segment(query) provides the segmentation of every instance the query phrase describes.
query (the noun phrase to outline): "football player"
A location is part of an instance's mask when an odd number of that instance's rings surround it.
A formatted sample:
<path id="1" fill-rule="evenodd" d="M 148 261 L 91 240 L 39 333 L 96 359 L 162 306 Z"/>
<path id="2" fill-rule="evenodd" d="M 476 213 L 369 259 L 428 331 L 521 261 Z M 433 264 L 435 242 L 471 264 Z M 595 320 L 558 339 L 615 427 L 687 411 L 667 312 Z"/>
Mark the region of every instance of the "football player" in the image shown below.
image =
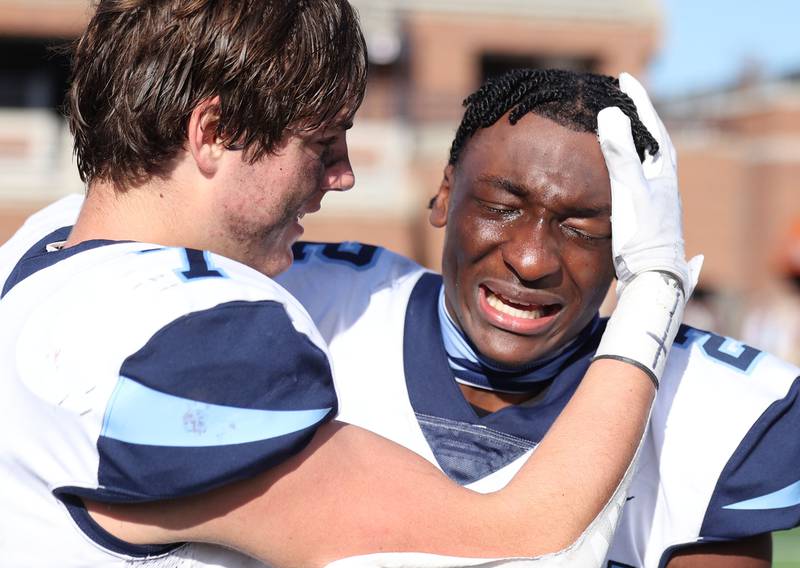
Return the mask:
<path id="1" fill-rule="evenodd" d="M 642 435 L 657 379 L 693 281 L 675 227 L 662 226 L 654 233 L 677 246 L 667 263 L 647 259 L 662 244 L 649 233 L 623 243 L 619 259 L 635 269 L 619 273 L 626 283 L 603 360 L 596 362 L 537 452 L 507 489 L 487 497 L 460 488 L 420 457 L 367 431 L 336 421 L 337 400 L 324 341 L 300 304 L 269 277 L 289 266 L 302 215 L 318 210 L 324 192 L 349 189 L 353 185 L 345 134 L 363 95 L 367 55 L 355 15 L 345 0 L 216 2 L 211 0 L 102 0 L 76 48 L 68 111 L 81 175 L 89 192 L 73 227 L 75 200 L 67 200 L 33 218 L 2 250 L 0 422 L 5 433 L 0 440 L 1 504 L 0 535 L 3 563 L 13 566 L 245 566 L 255 563 L 230 548 L 278 566 L 359 565 L 382 565 L 382 560 L 363 555 L 388 550 L 457 555 L 459 565 L 528 564 L 528 560 L 481 560 L 505 556 L 540 557 L 537 565 L 587 565 L 601 557 L 625 497 L 619 486 Z M 646 216 L 655 202 L 642 194 L 631 213 Z M 577 445 L 600 422 L 605 429 Z M 621 129 L 612 121 L 609 138 Z M 676 194 L 666 198 L 677 211 Z"/>
<path id="2" fill-rule="evenodd" d="M 374 431 L 421 454 L 462 485 L 481 491 L 495 491 L 508 483 L 531 456 L 577 386 L 589 362 L 605 351 L 604 320 L 596 314 L 615 272 L 636 271 L 635 263 L 619 262 L 619 243 L 680 224 L 680 212 L 658 204 L 652 218 L 640 217 L 627 225 L 638 204 L 621 193 L 624 188 L 647 185 L 646 193 L 659 202 L 676 183 L 675 152 L 644 90 L 631 76 L 608 77 L 551 70 L 518 70 L 486 83 L 465 101 L 466 111 L 455 137 L 441 186 L 431 204 L 430 223 L 446 229 L 441 277 L 385 250 L 366 245 L 298 243 L 293 267 L 278 279 L 306 306 L 330 347 L 339 382 L 340 419 Z M 798 369 L 758 350 L 707 331 L 682 327 L 667 363 L 638 470 L 631 485 L 621 521 L 604 567 L 767 566 L 770 558 L 770 531 L 797 526 L 800 515 L 798 492 L 800 410 L 796 406 Z M 633 124 L 627 140 L 610 140 L 605 130 L 609 105 L 621 108 Z M 656 264 L 674 255 L 675 243 L 664 241 L 648 257 Z M 603 433 L 606 424 L 597 422 L 593 435 Z"/>

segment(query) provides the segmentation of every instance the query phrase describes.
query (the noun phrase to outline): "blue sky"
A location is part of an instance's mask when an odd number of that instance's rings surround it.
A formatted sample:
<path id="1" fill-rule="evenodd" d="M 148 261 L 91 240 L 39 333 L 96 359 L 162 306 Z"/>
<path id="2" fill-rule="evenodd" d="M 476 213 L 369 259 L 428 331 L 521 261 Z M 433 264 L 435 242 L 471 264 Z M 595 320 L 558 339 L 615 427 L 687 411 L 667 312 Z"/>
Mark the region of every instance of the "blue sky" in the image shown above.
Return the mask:
<path id="1" fill-rule="evenodd" d="M 714 88 L 734 81 L 747 61 L 762 63 L 767 77 L 790 71 L 800 71 L 800 0 L 661 0 L 664 6 L 665 18 L 661 47 L 649 69 L 649 88 L 656 97 L 667 97 Z"/>

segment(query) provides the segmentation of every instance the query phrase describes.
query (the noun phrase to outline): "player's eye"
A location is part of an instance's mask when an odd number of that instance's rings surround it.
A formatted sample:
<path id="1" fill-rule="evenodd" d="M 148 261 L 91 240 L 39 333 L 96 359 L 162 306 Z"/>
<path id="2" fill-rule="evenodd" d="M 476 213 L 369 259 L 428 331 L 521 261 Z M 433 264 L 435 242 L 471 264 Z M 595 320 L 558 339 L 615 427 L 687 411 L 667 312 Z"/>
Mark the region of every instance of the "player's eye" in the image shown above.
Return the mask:
<path id="1" fill-rule="evenodd" d="M 327 165 L 331 161 L 333 150 L 337 140 L 337 136 L 332 136 L 318 139 L 316 143 L 319 149 L 319 158 L 322 163 Z"/>
<path id="2" fill-rule="evenodd" d="M 492 215 L 505 218 L 513 216 L 520 210 L 516 207 L 512 206 L 512 205 L 478 199 L 477 202 L 482 209 Z"/>
<path id="3" fill-rule="evenodd" d="M 596 242 L 606 240 L 610 238 L 610 236 L 593 234 L 583 229 L 577 228 L 569 224 L 561 223 L 561 228 L 568 236 L 581 239 L 590 242 Z"/>

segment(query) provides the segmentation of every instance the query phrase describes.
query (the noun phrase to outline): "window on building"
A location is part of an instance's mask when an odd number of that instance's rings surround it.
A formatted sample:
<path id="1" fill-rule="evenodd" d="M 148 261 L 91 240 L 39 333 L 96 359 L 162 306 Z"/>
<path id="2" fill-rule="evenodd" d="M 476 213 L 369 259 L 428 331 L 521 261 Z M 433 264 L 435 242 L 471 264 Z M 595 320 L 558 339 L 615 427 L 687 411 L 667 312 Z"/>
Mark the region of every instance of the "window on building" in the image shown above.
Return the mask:
<path id="1" fill-rule="evenodd" d="M 585 58 L 550 56 L 528 55 L 493 53 L 484 53 L 481 57 L 480 63 L 481 67 L 481 78 L 482 82 L 490 78 L 498 76 L 517 68 L 536 68 L 540 69 L 551 68 L 557 68 L 575 71 L 597 71 L 597 61 L 591 58 Z"/>
<path id="2" fill-rule="evenodd" d="M 389 119 L 404 114 L 407 95 L 406 73 L 404 69 L 405 61 L 397 60 L 387 64 L 380 64 L 370 63 L 368 73 L 368 81 L 364 101 L 358 112 L 358 116 L 361 120 L 365 118 L 374 119 Z"/>
<path id="3" fill-rule="evenodd" d="M 61 51 L 57 51 L 55 47 L 64 45 L 64 40 L 51 40 L 24 38 L 0 38 L 0 107 L 25 108 L 49 108 L 56 109 L 61 107 L 67 89 L 69 69 L 69 57 Z"/>

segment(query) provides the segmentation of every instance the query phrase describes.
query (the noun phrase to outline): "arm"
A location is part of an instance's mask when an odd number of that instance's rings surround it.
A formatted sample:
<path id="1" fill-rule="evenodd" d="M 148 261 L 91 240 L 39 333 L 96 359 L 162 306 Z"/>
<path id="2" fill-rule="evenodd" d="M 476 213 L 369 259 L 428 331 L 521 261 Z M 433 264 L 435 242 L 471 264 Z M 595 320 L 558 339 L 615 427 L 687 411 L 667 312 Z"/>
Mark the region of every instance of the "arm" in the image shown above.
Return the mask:
<path id="1" fill-rule="evenodd" d="M 337 558 L 380 551 L 411 550 L 458 556 L 534 556 L 559 550 L 577 538 L 608 500 L 627 467 L 641 437 L 655 388 L 643 372 L 618 361 L 602 360 L 594 363 L 571 401 L 520 474 L 504 491 L 482 496 L 456 486 L 431 465 L 414 454 L 364 430 L 335 423 L 322 427 L 310 445 L 301 453 L 257 477 L 201 496 L 160 503 L 120 506 L 86 502 L 95 519 L 113 534 L 134 543 L 160 543 L 191 540 L 222 543 L 279 566 L 318 566 Z M 580 435 L 584 441 L 578 446 L 571 442 Z"/>
<path id="2" fill-rule="evenodd" d="M 338 558 L 384 551 L 415 551 L 454 556 L 536 556 L 561 550 L 579 538 L 617 490 L 642 437 L 663 361 L 674 337 L 685 301 L 696 278 L 685 261 L 679 223 L 660 223 L 680 215 L 676 182 L 651 189 L 636 156 L 626 119 L 618 112 L 601 121 L 600 139 L 612 180 L 613 200 L 632 201 L 634 231 L 620 230 L 619 219 L 626 219 L 615 211 L 615 240 L 618 232 L 627 237 L 614 247 L 615 261 L 622 284 L 619 305 L 603 338 L 601 358 L 592 364 L 577 391 L 529 461 L 503 491 L 482 496 L 456 486 L 431 465 L 410 452 L 355 427 L 330 424 L 321 428 L 310 445 L 296 456 L 254 478 L 203 495 L 164 503 L 117 506 L 86 503 L 94 518 L 115 536 L 137 543 L 161 543 L 192 540 L 225 544 L 279 566 L 317 566 Z M 667 243 L 669 256 L 650 254 Z"/>
<path id="3" fill-rule="evenodd" d="M 697 545 L 685 548 L 673 555 L 666 567 L 671 568 L 769 568 L 772 564 L 772 543 L 770 534 L 762 534 L 750 538 L 727 542 L 721 542 Z"/>

